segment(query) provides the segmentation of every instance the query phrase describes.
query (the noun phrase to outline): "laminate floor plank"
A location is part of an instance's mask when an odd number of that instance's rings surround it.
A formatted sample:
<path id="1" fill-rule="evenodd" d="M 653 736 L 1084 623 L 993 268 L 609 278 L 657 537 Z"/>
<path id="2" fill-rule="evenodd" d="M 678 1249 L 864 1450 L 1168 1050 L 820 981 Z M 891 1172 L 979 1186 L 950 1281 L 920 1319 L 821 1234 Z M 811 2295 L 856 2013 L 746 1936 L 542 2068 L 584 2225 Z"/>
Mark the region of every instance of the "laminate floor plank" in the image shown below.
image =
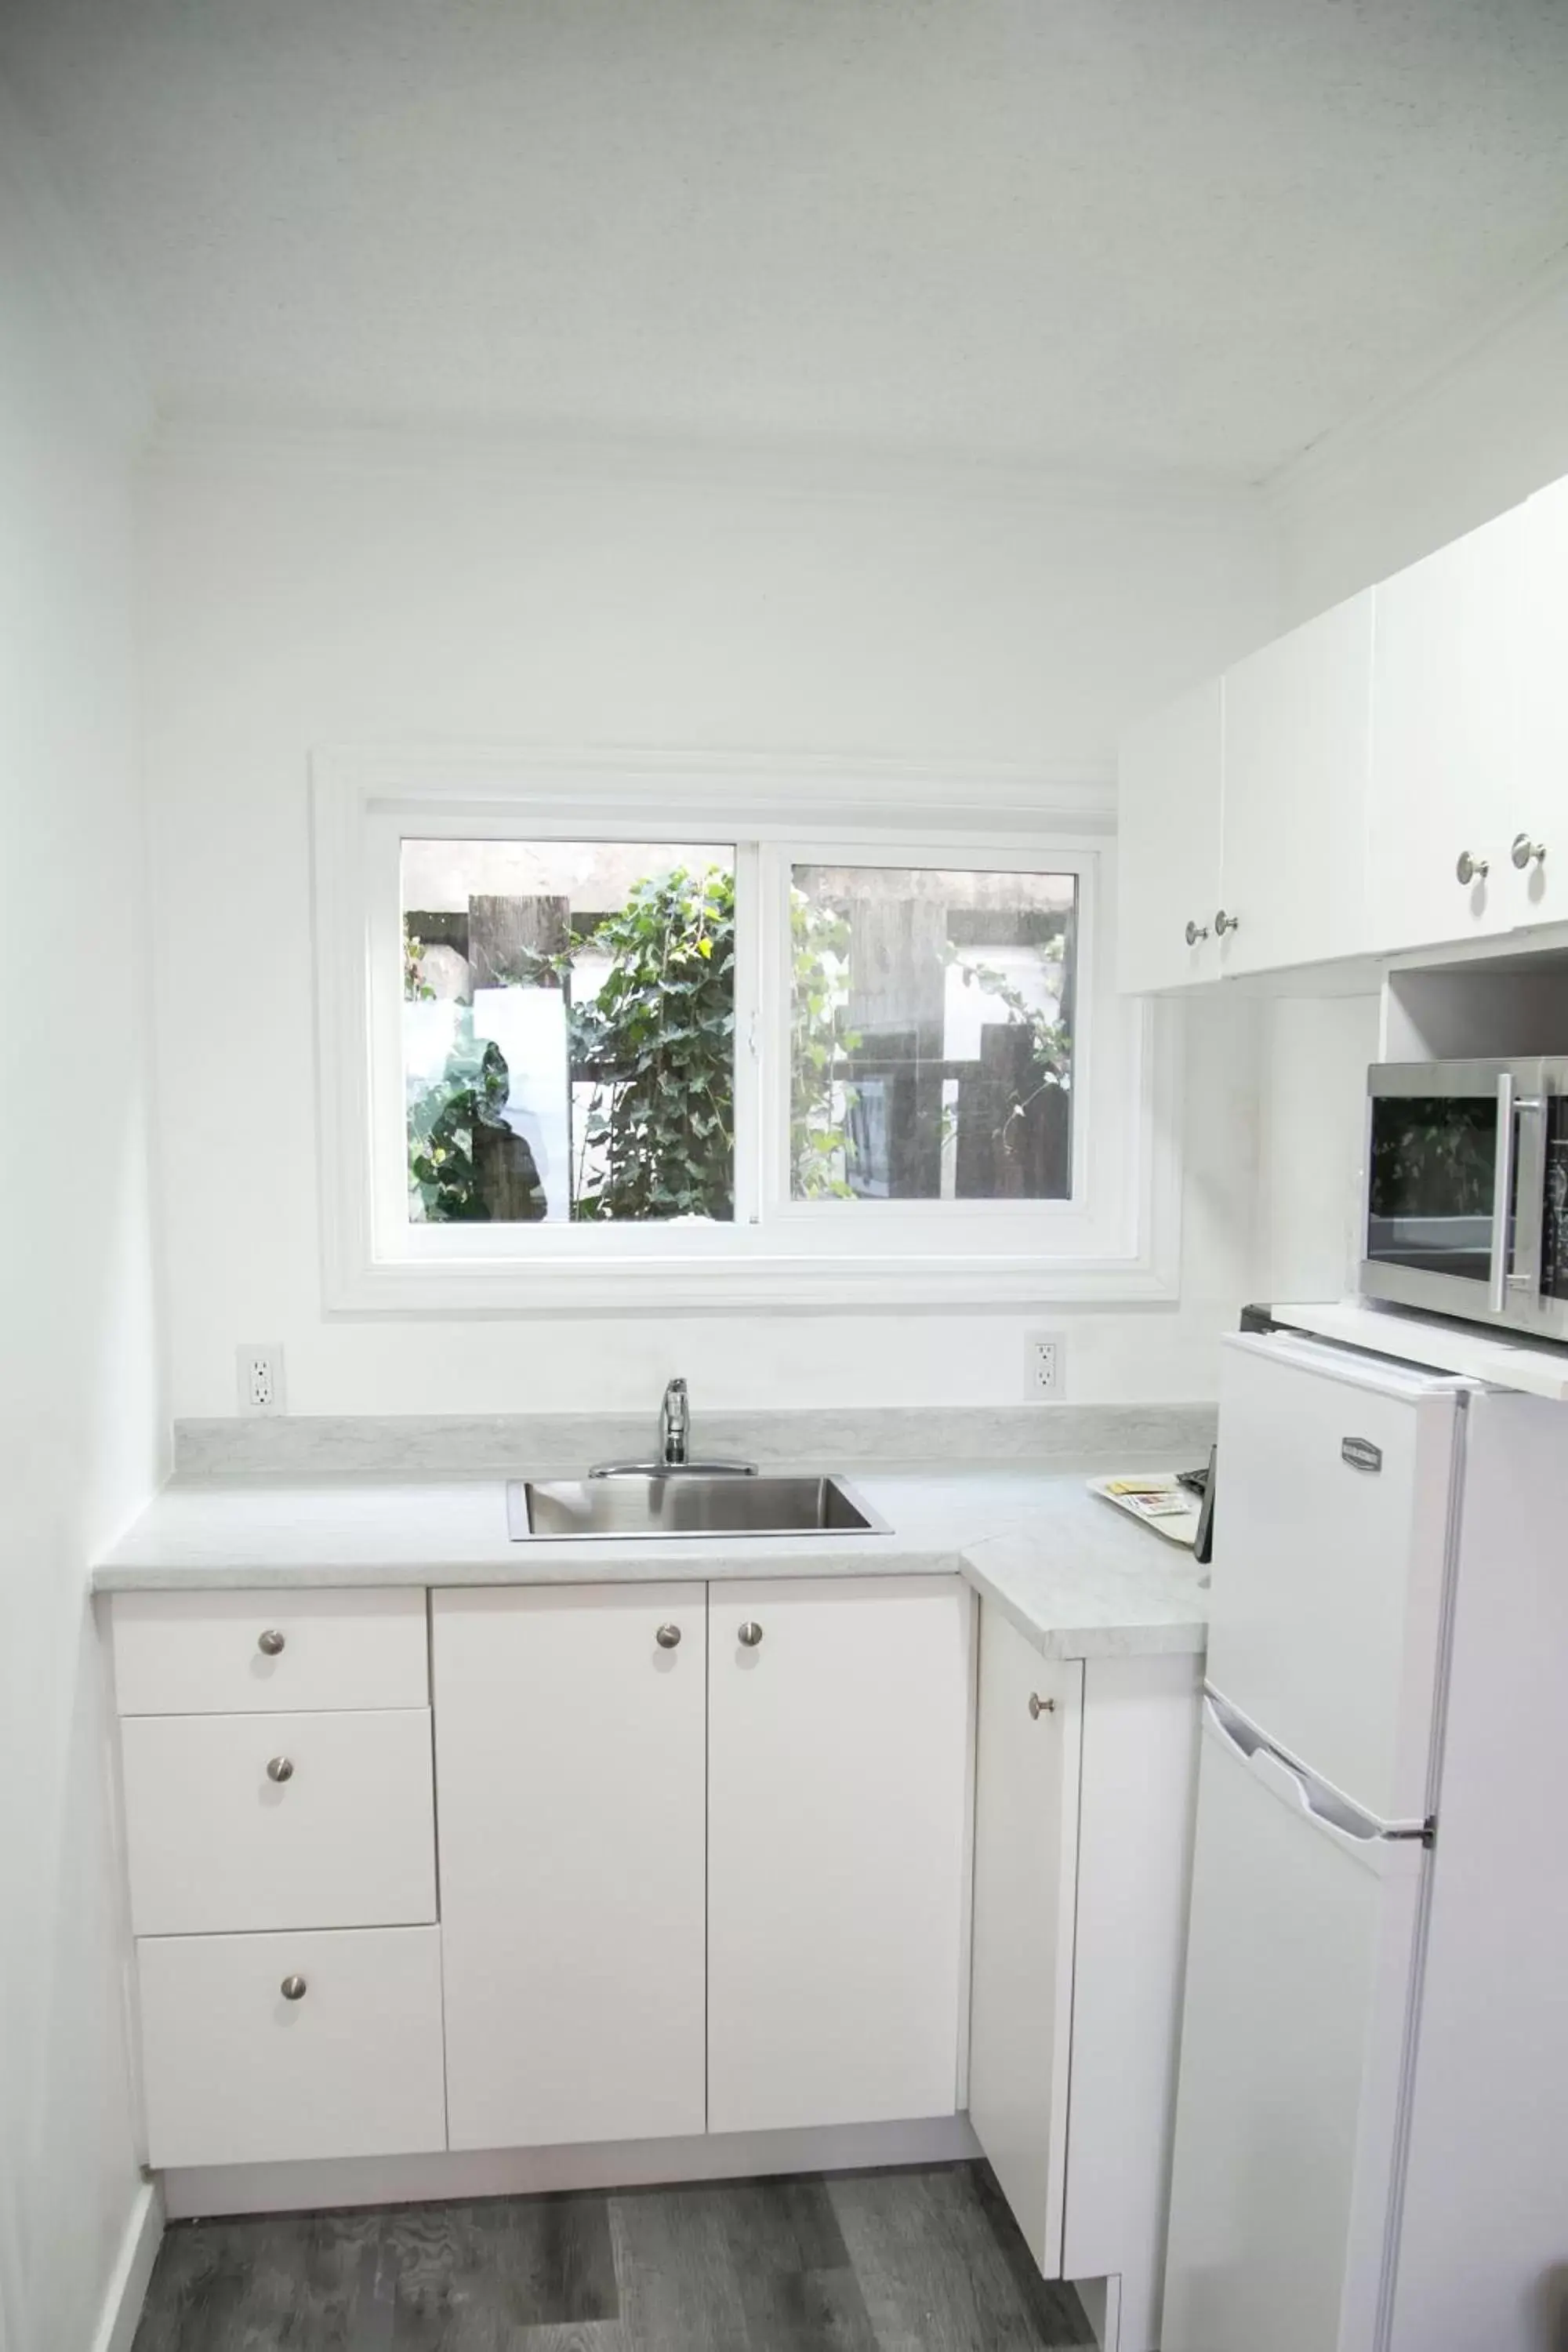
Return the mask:
<path id="1" fill-rule="evenodd" d="M 845 2175 L 827 2184 L 881 2352 L 1058 2352 L 1092 2342 L 1075 2294 L 1037 2280 L 1025 2248 L 1026 2278 L 1016 2261 L 1023 2243 L 1003 2205 L 981 2189 L 980 2168 L 966 2165 L 940 2169 Z"/>
<path id="2" fill-rule="evenodd" d="M 382 2219 L 381 2268 L 395 2281 L 395 2352 L 490 2352 L 533 2329 L 616 2321 L 620 2308 L 606 2200 L 601 2195 L 565 2195 L 393 2210 Z"/>
<path id="3" fill-rule="evenodd" d="M 305 2347 L 319 2352 L 362 2352 L 354 2334 L 357 2312 L 374 2307 L 378 2237 L 374 2215 L 324 2215 L 219 2221 L 168 2231 L 160 2251 L 133 2352 L 277 2352 L 277 2347 Z"/>
<path id="4" fill-rule="evenodd" d="M 654 2347 L 681 2347 L 681 2352 L 744 2352 L 747 2337 L 746 2316 L 720 2193 L 711 2188 L 683 2188 L 612 2194 L 609 2206 L 624 2324 L 636 2352 Z"/>
<path id="5" fill-rule="evenodd" d="M 737 2273 L 746 2326 L 746 2352 L 878 2352 L 875 2336 L 824 2179 L 804 2175 L 794 2179 L 732 2183 L 718 2192 L 718 2201 Z"/>
<path id="6" fill-rule="evenodd" d="M 1063 2352 L 1092 2342 L 1072 2292 L 1044 2285 L 985 2167 L 961 2165 L 827 2177 L 821 2176 L 174 2224 L 161 2248 L 133 2352 Z"/>

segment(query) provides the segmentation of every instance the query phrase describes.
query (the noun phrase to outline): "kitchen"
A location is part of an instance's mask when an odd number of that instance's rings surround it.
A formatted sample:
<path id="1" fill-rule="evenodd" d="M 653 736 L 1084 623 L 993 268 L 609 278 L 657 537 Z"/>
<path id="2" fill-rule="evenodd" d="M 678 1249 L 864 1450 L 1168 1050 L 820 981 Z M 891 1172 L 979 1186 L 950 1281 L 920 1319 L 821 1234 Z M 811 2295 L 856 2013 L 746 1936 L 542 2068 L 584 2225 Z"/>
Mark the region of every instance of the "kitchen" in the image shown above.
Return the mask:
<path id="1" fill-rule="evenodd" d="M 0 16 L 0 291 L 13 690 L 3 727 L 17 1003 L 5 1066 L 23 1118 L 7 1224 L 5 1925 L 0 2319 L 21 2352 L 312 2339 L 273 2294 L 299 2213 L 343 2271 L 317 2328 L 345 2330 L 366 2245 L 405 2332 L 461 2323 L 416 2309 L 396 2231 L 582 2225 L 581 2298 L 521 2297 L 501 2235 L 467 2273 L 475 2343 L 499 2276 L 509 2341 L 1103 2344 L 1550 2345 L 1561 2249 L 1531 2231 L 1501 2058 L 1454 2093 L 1463 2210 L 1490 2193 L 1520 2218 L 1445 2271 L 1426 2063 L 1470 2045 L 1433 1893 L 1414 1897 L 1435 1958 L 1380 2176 L 1408 2201 L 1336 2190 L 1377 2242 L 1360 2267 L 1307 2241 L 1299 2182 L 1206 2213 L 1198 2188 L 1226 2179 L 1192 2096 L 1290 2038 L 1265 2011 L 1248 2060 L 1183 2060 L 1190 1970 L 1206 1965 L 1205 1651 L 1219 1698 L 1428 1858 L 1432 1890 L 1483 1792 L 1517 1857 L 1550 1772 L 1553 1598 L 1525 1523 L 1484 1573 L 1512 1647 L 1467 1646 L 1476 1496 L 1557 1475 L 1529 1428 L 1562 1402 L 1544 1223 L 1568 939 L 1556 902 L 1568 438 L 1563 26 L 1552 8 L 1241 11 L 926 9 L 561 10 L 17 5 Z M 1414 1363 L 1358 1394 L 1449 1465 L 1346 1418 L 1332 1459 L 1357 1496 L 1463 1494 L 1384 1557 L 1449 1562 L 1426 1598 L 1428 1764 L 1484 1692 L 1542 1747 L 1524 1780 L 1352 1786 L 1224 1645 L 1249 1511 L 1281 1563 L 1304 1473 L 1225 1468 L 1226 1421 L 1328 1377 L 1250 1347 Z M 677 875 L 707 877 L 696 919 L 723 1081 L 700 1206 L 624 1213 L 642 1108 L 605 1034 Z M 716 1533 L 515 1534 L 509 1483 L 679 1510 L 692 1461 L 757 1465 L 744 1490 L 833 1480 L 865 1520 L 759 1533 L 715 1478 Z M 1414 1099 L 1467 1105 L 1414 1139 L 1463 1189 L 1366 1211 L 1375 1069 L 1465 1064 Z M 1201 1469 L 1220 1410 L 1212 1569 L 1088 1489 L 1091 1479 Z M 1552 2076 L 1551 1889 L 1491 1962 L 1533 2083 Z M 774 2252 L 665 2305 L 699 2183 Z M 331 1946 L 398 1962 L 328 2015 Z M 268 1965 L 257 2032 L 218 1966 L 250 1946 Z M 1228 2305 L 1192 2288 L 1238 2211 Z M 1531 2176 L 1561 2206 L 1564 2152 L 1532 2122 Z M 812 2221 L 786 2261 L 768 2181 Z M 1338 1640 L 1324 1601 L 1280 1645 Z M 1306 1339 L 1237 1331 L 1254 1301 Z M 1453 1221 L 1467 1265 L 1428 1262 Z"/>

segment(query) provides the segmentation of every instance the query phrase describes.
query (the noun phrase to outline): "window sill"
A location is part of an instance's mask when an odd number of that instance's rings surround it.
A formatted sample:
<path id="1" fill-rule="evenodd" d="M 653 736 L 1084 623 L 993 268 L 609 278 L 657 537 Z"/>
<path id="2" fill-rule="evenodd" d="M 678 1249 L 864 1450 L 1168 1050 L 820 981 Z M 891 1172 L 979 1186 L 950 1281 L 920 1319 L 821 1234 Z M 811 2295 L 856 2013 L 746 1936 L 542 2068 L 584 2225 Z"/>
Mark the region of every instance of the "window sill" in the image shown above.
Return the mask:
<path id="1" fill-rule="evenodd" d="M 996 1256 L 984 1262 L 761 1257 L 721 1264 L 652 1258 L 595 1265 L 544 1260 L 494 1259 L 463 1265 L 377 1261 L 328 1278 L 326 1305 L 331 1314 L 401 1316 L 641 1314 L 654 1308 L 694 1313 L 756 1309 L 818 1311 L 1021 1307 L 1051 1303 L 1113 1306 L 1173 1302 L 1179 1294 L 1174 1269 L 1131 1259 L 1102 1262 Z"/>

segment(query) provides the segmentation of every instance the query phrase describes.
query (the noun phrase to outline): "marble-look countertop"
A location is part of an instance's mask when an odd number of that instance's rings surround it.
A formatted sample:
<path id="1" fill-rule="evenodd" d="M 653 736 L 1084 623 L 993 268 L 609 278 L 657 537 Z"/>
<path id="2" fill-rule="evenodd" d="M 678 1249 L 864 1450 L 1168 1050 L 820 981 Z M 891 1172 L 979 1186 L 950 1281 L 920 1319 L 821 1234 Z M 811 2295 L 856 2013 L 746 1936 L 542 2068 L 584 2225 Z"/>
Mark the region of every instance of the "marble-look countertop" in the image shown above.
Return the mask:
<path id="1" fill-rule="evenodd" d="M 511 1542 L 500 1476 L 183 1475 L 172 1480 L 96 1567 L 93 1588 L 101 1592 L 321 1586 L 524 1584 L 816 1576 L 959 1573 L 1005 1613 L 1047 1657 L 1070 1658 L 1156 1652 L 1201 1654 L 1205 1644 L 1206 1580 L 1186 1551 L 1087 1492 L 1086 1471 L 992 1469 L 851 1475 L 852 1483 L 888 1524 L 888 1534 Z M 1145 1457 L 1116 1465 L 1129 1471 L 1185 1466 L 1185 1461 Z"/>

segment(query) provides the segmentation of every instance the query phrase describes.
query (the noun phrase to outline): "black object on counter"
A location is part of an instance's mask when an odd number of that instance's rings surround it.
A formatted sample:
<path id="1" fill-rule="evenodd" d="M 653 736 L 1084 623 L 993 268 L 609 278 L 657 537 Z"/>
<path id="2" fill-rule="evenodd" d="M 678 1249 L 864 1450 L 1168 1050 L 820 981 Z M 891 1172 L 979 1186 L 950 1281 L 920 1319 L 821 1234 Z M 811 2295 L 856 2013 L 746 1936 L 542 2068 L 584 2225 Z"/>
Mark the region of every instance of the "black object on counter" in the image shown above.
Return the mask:
<path id="1" fill-rule="evenodd" d="M 1211 1445 L 1207 1470 L 1203 1487 L 1203 1498 L 1194 1548 L 1194 1559 L 1200 1564 L 1208 1565 L 1212 1559 L 1213 1524 L 1217 1453 L 1217 1445 Z"/>

